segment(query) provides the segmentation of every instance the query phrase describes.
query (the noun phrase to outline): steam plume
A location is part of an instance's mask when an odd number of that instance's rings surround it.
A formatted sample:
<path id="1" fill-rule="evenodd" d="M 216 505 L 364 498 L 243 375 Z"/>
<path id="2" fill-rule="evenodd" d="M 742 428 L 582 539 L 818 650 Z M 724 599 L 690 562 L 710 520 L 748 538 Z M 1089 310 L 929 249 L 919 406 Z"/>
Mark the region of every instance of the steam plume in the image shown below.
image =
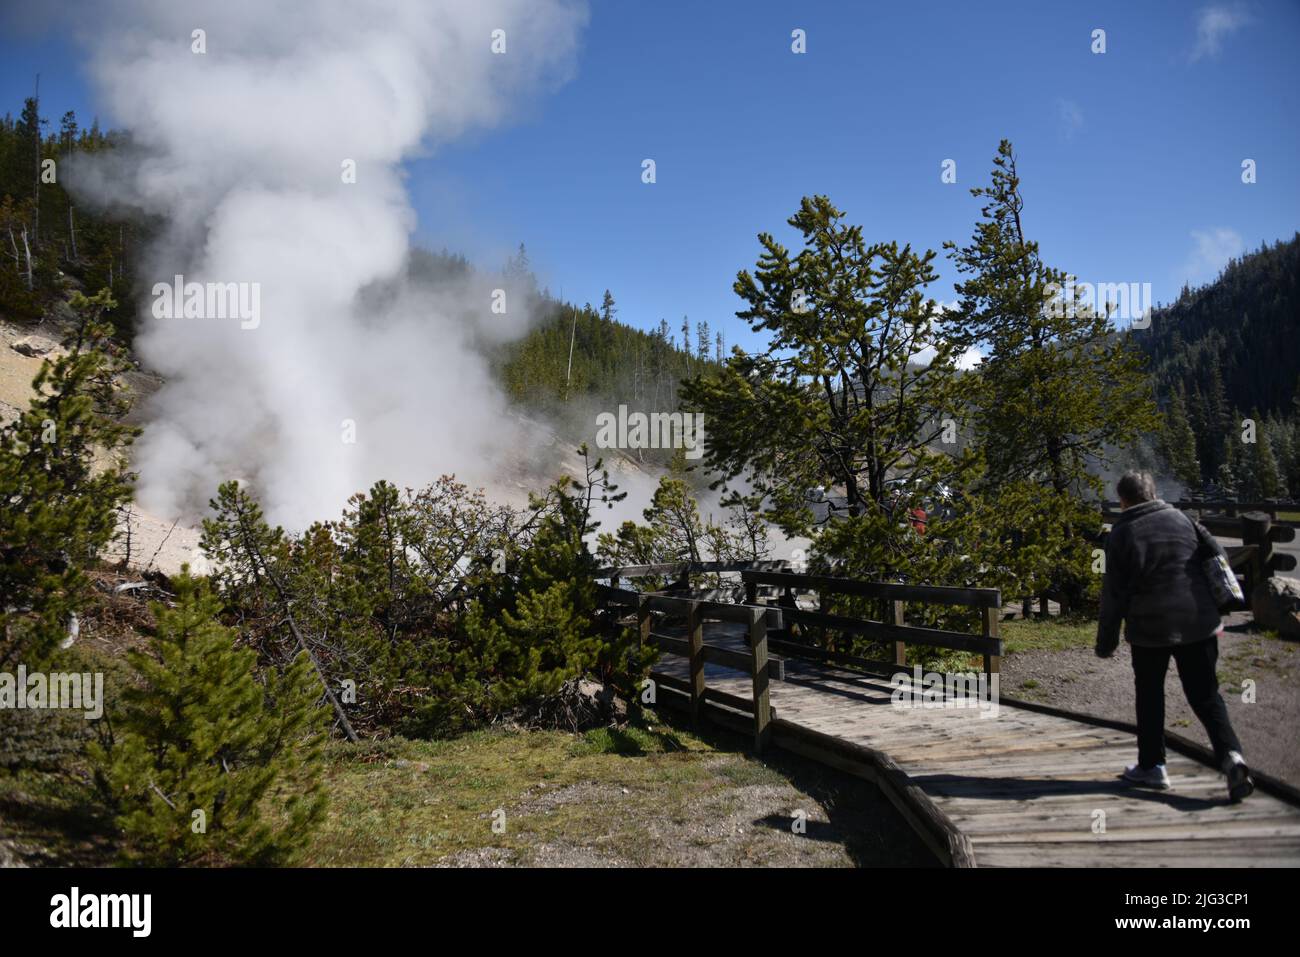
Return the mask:
<path id="1" fill-rule="evenodd" d="M 508 300 L 505 316 L 491 312 L 491 290 L 461 281 L 416 295 L 401 284 L 415 218 L 402 183 L 401 161 L 472 130 L 501 122 L 530 93 L 568 78 L 586 8 L 568 0 L 379 0 L 375 2 L 243 0 L 206 4 L 165 0 L 129 0 L 81 10 L 95 85 L 134 145 L 73 170 L 81 192 L 160 215 L 166 230 L 140 269 L 148 287 L 156 282 L 259 283 L 261 321 L 252 329 L 231 318 L 154 318 L 146 298 L 138 349 L 167 382 L 151 401 L 147 429 L 137 448 L 141 502 L 157 514 L 193 514 L 227 477 L 248 480 L 257 488 L 272 519 L 294 526 L 335 513 L 346 497 L 380 477 L 419 486 L 448 471 L 474 482 L 490 482 L 499 451 L 518 452 L 520 440 L 477 344 L 519 333 L 527 321 L 520 303 Z M 203 29 L 206 53 L 193 53 L 194 31 Z M 355 161 L 356 183 L 343 182 L 346 160 Z M 378 284 L 390 294 L 359 298 Z M 346 442 L 348 421 L 355 423 L 355 444 Z"/>

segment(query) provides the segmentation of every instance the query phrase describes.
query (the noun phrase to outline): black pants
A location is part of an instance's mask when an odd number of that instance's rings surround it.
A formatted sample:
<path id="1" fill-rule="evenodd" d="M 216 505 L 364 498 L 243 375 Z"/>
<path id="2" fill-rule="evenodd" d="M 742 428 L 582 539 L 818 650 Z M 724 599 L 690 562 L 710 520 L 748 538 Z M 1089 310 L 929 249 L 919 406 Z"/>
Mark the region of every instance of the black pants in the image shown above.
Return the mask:
<path id="1" fill-rule="evenodd" d="M 1218 645 L 1216 636 L 1207 640 L 1179 646 L 1160 648 L 1131 646 L 1135 680 L 1139 757 L 1139 765 L 1146 770 L 1165 762 L 1164 731 L 1165 705 L 1164 691 L 1165 679 L 1170 658 L 1174 658 L 1185 695 L 1194 712 L 1207 731 L 1217 760 L 1221 765 L 1229 751 L 1243 751 L 1231 725 L 1225 705 L 1219 693 L 1216 671 Z"/>

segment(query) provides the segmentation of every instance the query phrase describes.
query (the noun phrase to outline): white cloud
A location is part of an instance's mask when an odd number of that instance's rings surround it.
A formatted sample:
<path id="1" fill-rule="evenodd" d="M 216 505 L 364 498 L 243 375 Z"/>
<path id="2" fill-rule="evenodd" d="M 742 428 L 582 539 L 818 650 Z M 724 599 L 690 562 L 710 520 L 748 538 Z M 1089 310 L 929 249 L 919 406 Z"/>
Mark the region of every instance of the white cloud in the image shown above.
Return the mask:
<path id="1" fill-rule="evenodd" d="M 1057 108 L 1060 135 L 1063 140 L 1069 140 L 1084 126 L 1084 117 L 1078 104 L 1073 101 L 1062 99 L 1057 99 Z"/>
<path id="2" fill-rule="evenodd" d="M 1244 240 L 1235 230 L 1225 227 L 1216 227 L 1203 230 L 1193 230 L 1190 235 L 1195 246 L 1181 268 L 1180 280 L 1193 285 L 1209 282 L 1214 279 L 1230 259 L 1241 256 L 1245 248 Z"/>
<path id="3" fill-rule="evenodd" d="M 956 365 L 958 369 L 967 370 L 974 368 L 983 360 L 983 355 L 978 348 L 971 346 L 956 357 Z M 937 351 L 935 345 L 927 344 L 912 355 L 910 361 L 917 365 L 928 366 L 935 358 Z M 958 302 L 954 300 L 950 302 L 942 301 L 937 302 L 940 315 L 955 311 L 958 307 Z M 935 341 L 933 337 L 928 337 L 931 342 Z"/>
<path id="4" fill-rule="evenodd" d="M 1223 39 L 1251 21 L 1251 17 L 1241 6 L 1212 5 L 1202 8 L 1197 15 L 1197 40 L 1191 55 L 1192 62 L 1207 57 L 1217 57 L 1221 51 Z"/>

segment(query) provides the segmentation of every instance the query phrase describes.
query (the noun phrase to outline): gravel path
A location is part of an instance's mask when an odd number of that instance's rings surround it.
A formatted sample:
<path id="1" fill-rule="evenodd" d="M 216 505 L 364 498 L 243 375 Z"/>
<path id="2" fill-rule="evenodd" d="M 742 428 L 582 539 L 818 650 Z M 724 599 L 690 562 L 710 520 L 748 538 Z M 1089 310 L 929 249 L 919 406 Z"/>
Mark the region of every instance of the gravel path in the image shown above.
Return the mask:
<path id="1" fill-rule="evenodd" d="M 1228 629 L 1220 640 L 1219 676 L 1221 692 L 1249 763 L 1300 788 L 1300 644 L 1266 636 L 1237 618 L 1224 621 Z M 1135 721 L 1134 685 L 1128 644 L 1122 641 L 1114 657 L 1104 660 L 1096 658 L 1090 647 L 1054 651 L 1034 650 L 1012 654 L 1003 660 L 1001 691 L 1011 696 L 1112 719 Z M 1166 728 L 1209 747 L 1209 740 L 1185 699 L 1172 661 L 1166 681 Z M 1243 683 L 1247 681 L 1254 681 L 1255 702 L 1243 702 Z"/>

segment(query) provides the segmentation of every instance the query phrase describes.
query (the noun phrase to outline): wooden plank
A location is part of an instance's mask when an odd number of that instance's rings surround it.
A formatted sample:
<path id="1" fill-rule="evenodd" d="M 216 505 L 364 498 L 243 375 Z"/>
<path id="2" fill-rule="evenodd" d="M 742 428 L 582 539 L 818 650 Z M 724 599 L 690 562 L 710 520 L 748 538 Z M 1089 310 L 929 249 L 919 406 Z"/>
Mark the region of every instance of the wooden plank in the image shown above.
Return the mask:
<path id="1" fill-rule="evenodd" d="M 856 768 L 869 769 L 868 776 L 877 782 L 900 810 L 912 821 L 918 832 L 945 862 L 954 867 L 975 867 L 975 857 L 969 841 L 951 822 L 920 788 L 916 787 L 887 754 L 776 719 L 773 723 L 774 735 L 779 743 L 791 750 L 809 755 L 853 773 Z"/>
<path id="2" fill-rule="evenodd" d="M 755 608 L 750 627 L 750 642 L 752 650 L 750 657 L 752 689 L 752 699 L 754 707 L 754 733 L 755 749 L 757 753 L 762 753 L 770 741 L 771 702 L 770 704 L 767 635 L 762 612 Z"/>
<path id="3" fill-rule="evenodd" d="M 751 664 L 747 674 L 709 660 L 703 704 L 727 726 L 756 735 L 756 702 L 766 691 L 768 706 L 780 714 L 769 722 L 774 745 L 877 782 L 942 861 L 975 864 L 1113 866 L 1117 864 L 1192 866 L 1225 864 L 1300 864 L 1300 801 L 1260 792 L 1244 804 L 1228 805 L 1224 783 L 1204 749 L 1169 734 L 1171 792 L 1148 792 L 1123 786 L 1117 775 L 1131 758 L 1135 743 L 1131 724 L 1003 698 L 997 719 L 981 718 L 974 709 L 895 708 L 891 701 L 892 688 L 885 675 L 847 671 L 805 658 L 788 659 L 785 682 L 756 687 L 752 653 L 734 623 L 710 626 L 718 635 L 698 653 L 708 661 L 715 644 Z M 683 677 L 664 678 L 688 691 L 693 687 L 689 661 L 673 659 L 659 665 Z M 1107 811 L 1107 835 L 1091 835 L 1092 811 Z M 790 644 L 766 639 L 771 651 Z"/>
<path id="4" fill-rule="evenodd" d="M 692 603 L 688 612 L 687 629 L 689 647 L 688 652 L 690 675 L 691 716 L 693 725 L 698 722 L 704 695 L 705 685 L 703 646 L 703 620 L 696 605 Z"/>
<path id="5" fill-rule="evenodd" d="M 1256 838 L 1235 841 L 1191 842 L 1126 842 L 1110 844 L 1091 840 L 1072 843 L 1039 844 L 1034 842 L 976 846 L 976 855 L 980 866 L 1080 867 L 1085 866 L 1130 867 L 1172 866 L 1185 867 L 1229 867 L 1296 866 L 1300 858 L 1300 838 Z"/>

